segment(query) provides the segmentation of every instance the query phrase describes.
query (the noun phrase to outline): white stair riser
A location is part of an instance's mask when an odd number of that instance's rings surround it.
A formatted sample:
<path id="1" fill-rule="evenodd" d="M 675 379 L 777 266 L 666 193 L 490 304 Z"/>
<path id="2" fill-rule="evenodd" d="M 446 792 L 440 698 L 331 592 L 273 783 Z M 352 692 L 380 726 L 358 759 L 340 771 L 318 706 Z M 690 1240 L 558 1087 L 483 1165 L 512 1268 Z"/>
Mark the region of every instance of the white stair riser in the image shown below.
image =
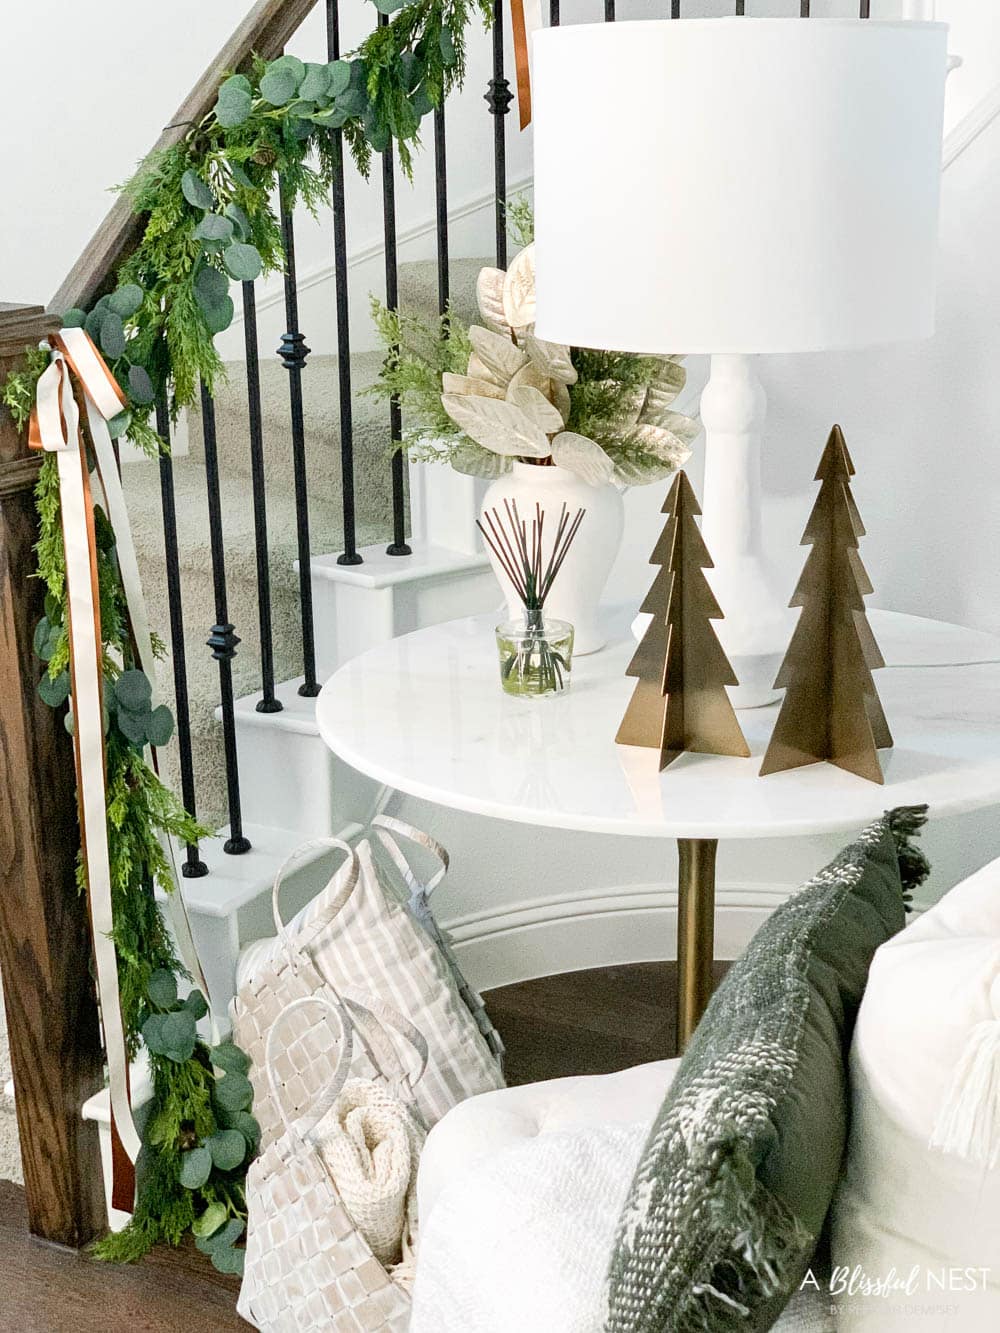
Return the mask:
<path id="1" fill-rule="evenodd" d="M 372 647 L 413 630 L 467 615 L 479 614 L 500 604 L 496 580 L 488 569 L 478 568 L 456 574 L 373 588 L 335 582 L 321 576 L 312 579 L 316 634 L 316 654 L 320 677 L 332 674 L 338 666 Z"/>
<path id="2" fill-rule="evenodd" d="M 421 542 L 470 554 L 483 552 L 483 542 L 476 524 L 488 484 L 485 480 L 458 473 L 445 463 L 411 462 L 408 467 L 410 515 L 414 542 Z"/>
<path id="3" fill-rule="evenodd" d="M 301 833 L 302 838 L 328 836 L 343 825 L 337 797 L 337 761 L 318 736 L 281 728 L 279 720 L 275 726 L 259 725 L 258 719 L 280 719 L 281 714 L 257 715 L 251 720 L 237 712 L 236 719 L 242 813 L 247 822 Z"/>

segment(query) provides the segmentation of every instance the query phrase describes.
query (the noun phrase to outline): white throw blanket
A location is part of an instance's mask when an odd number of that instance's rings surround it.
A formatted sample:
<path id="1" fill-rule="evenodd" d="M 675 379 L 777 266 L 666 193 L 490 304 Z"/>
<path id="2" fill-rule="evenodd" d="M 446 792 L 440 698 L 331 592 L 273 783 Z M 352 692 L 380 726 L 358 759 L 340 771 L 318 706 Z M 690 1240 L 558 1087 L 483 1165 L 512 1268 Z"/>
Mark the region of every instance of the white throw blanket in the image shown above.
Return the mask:
<path id="1" fill-rule="evenodd" d="M 408 1258 L 415 1235 L 415 1186 L 418 1161 L 424 1135 L 408 1108 L 382 1085 L 366 1079 L 349 1079 L 333 1105 L 317 1126 L 314 1134 L 321 1154 L 350 1215 L 375 1256 L 386 1268 Z"/>
<path id="2" fill-rule="evenodd" d="M 546 1133 L 497 1154 L 445 1188 L 422 1227 L 410 1333 L 572 1333 L 598 1333 L 602 1326 L 605 1278 L 619 1215 L 649 1126 L 645 1124 Z"/>
<path id="3" fill-rule="evenodd" d="M 410 1333 L 600 1333 L 604 1325 L 606 1277 L 621 1210 L 650 1125 L 644 1123 L 544 1132 L 481 1161 L 443 1189 L 429 1216 L 422 1221 Z M 810 1299 L 810 1292 L 796 1297 L 775 1328 L 783 1333 L 830 1333 L 829 1298 Z"/>

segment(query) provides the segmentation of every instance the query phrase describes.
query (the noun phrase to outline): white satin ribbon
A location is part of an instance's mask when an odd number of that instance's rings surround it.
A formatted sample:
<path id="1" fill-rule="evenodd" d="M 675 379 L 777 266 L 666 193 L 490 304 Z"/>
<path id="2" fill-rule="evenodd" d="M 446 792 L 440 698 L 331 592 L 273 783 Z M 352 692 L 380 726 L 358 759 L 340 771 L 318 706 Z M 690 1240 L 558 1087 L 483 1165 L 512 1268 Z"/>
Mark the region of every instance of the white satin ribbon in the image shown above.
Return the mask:
<path id="1" fill-rule="evenodd" d="M 117 559 L 127 611 L 141 667 L 156 695 L 156 665 L 148 616 L 129 517 L 107 422 L 122 410 L 116 390 L 107 384 L 108 371 L 89 338 L 82 329 L 65 329 L 59 336 L 84 387 L 88 423 L 107 515 L 115 534 Z M 209 1018 L 213 1045 L 218 1043 L 220 1032 L 205 974 L 196 947 L 178 872 L 176 851 L 172 839 L 165 835 L 160 838 L 173 877 L 173 891 L 166 895 L 167 911 L 182 963 L 210 1006 Z M 147 748 L 147 762 L 152 763 L 152 750 Z"/>
<path id="2" fill-rule="evenodd" d="M 39 381 L 36 403 L 37 445 L 57 456 L 66 561 L 74 728 L 82 839 L 87 874 L 97 976 L 108 1065 L 111 1108 L 122 1146 L 133 1163 L 141 1147 L 130 1109 L 126 1047 L 120 1006 L 117 961 L 112 937 L 113 917 L 107 823 L 102 696 L 102 654 L 90 483 L 71 371 L 81 386 L 105 510 L 115 533 L 117 562 L 139 664 L 155 691 L 156 665 L 132 532 L 107 422 L 127 406 L 118 386 L 84 329 L 64 329 L 49 342 L 51 362 Z M 168 913 L 182 963 L 209 1003 L 212 1042 L 218 1042 L 219 1030 L 203 968 L 196 950 L 171 838 L 162 840 L 174 882 L 167 896 Z"/>
<path id="3" fill-rule="evenodd" d="M 113 938 L 112 891 L 107 826 L 102 695 L 102 649 L 92 552 L 94 539 L 85 453 L 69 367 L 62 351 L 53 345 L 50 364 L 39 380 L 37 391 L 37 427 L 42 448 L 57 458 L 66 564 L 67 609 L 71 651 L 70 662 L 81 834 L 87 877 L 95 961 L 109 1077 L 111 1109 L 122 1146 L 133 1163 L 142 1147 L 129 1104 L 127 1052 L 119 997 L 117 960 Z"/>

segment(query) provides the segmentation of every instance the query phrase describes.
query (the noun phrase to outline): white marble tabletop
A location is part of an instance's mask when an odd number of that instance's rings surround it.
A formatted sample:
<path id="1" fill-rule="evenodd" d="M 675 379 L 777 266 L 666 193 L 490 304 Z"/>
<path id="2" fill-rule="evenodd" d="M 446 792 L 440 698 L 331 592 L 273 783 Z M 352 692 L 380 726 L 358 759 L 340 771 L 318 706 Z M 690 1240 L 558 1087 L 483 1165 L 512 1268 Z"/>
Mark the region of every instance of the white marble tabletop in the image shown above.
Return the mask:
<path id="1" fill-rule="evenodd" d="M 768 837 L 854 829 L 895 805 L 928 803 L 936 817 L 1000 803 L 1000 639 L 975 631 L 896 613 L 872 611 L 869 618 L 888 665 L 875 676 L 896 746 L 881 753 L 886 785 L 876 785 L 824 763 L 760 778 L 757 773 L 779 706 L 739 712 L 753 758 L 683 755 L 660 774 L 655 751 L 615 745 L 614 737 L 634 683 L 623 674 L 634 647 L 626 613 L 609 613 L 614 632 L 606 650 L 574 661 L 571 688 L 565 695 L 538 700 L 515 699 L 501 692 L 491 617 L 456 620 L 396 638 L 348 662 L 330 678 L 318 699 L 317 720 L 323 740 L 348 764 L 391 788 L 464 811 L 525 823 L 621 835 L 695 838 Z"/>

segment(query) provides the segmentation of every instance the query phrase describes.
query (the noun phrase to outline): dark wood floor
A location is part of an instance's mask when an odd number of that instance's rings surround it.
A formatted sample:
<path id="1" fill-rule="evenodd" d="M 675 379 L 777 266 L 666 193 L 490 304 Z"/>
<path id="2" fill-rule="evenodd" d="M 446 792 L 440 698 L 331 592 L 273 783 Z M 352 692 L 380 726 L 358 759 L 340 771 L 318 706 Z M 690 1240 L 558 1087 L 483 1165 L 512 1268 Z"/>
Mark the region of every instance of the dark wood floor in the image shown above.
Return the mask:
<path id="1" fill-rule="evenodd" d="M 0 1182 L 0 1331 L 12 1333 L 184 1333 L 198 1329 L 221 1333 L 249 1328 L 235 1313 L 236 1280 L 217 1274 L 193 1246 L 177 1251 L 161 1249 L 136 1266 L 112 1267 L 35 1242 L 27 1235 L 23 1191 L 8 1182 Z M 675 968 L 670 964 L 645 964 L 596 970 L 539 980 L 493 991 L 486 996 L 492 1016 L 508 1047 L 507 1081 L 514 1084 L 573 1074 L 609 1072 L 673 1054 Z"/>
<path id="2" fill-rule="evenodd" d="M 651 963 L 598 969 L 552 977 L 495 990 L 485 995 L 491 1016 L 507 1046 L 506 1077 L 510 1086 L 568 1075 L 607 1073 L 675 1055 L 676 967 L 671 963 Z M 716 983 L 729 964 L 716 963 Z"/>

